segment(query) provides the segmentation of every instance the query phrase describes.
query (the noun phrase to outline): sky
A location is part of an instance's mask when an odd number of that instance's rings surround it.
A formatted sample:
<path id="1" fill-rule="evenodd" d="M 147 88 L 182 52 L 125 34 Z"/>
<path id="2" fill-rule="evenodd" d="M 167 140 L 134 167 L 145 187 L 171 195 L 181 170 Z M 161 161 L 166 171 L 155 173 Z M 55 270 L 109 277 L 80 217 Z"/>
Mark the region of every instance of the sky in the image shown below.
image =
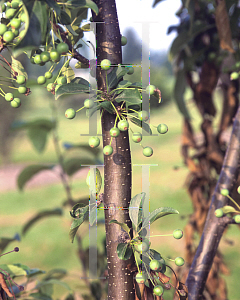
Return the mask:
<path id="1" fill-rule="evenodd" d="M 124 32 L 127 27 L 133 27 L 137 32 L 140 38 L 142 38 L 142 26 L 141 21 L 150 22 L 157 22 L 150 25 L 150 48 L 157 50 L 163 50 L 167 51 L 176 35 L 174 32 L 167 36 L 167 30 L 170 25 L 175 25 L 179 23 L 179 18 L 175 14 L 181 6 L 182 0 L 166 0 L 159 3 L 153 9 L 152 6 L 154 0 L 116 0 L 117 11 L 118 15 L 120 29 L 123 36 Z"/>

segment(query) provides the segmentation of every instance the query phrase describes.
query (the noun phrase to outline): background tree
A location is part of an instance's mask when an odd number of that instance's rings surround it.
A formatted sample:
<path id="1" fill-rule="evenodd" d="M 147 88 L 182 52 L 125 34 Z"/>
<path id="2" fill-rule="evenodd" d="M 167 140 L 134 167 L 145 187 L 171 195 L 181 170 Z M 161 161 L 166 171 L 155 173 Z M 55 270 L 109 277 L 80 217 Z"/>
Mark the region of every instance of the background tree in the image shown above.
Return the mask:
<path id="1" fill-rule="evenodd" d="M 186 258 L 187 264 L 184 272 L 180 271 L 184 282 L 186 280 L 189 290 L 189 299 L 227 299 L 227 290 L 225 282 L 220 273 L 229 274 L 229 270 L 224 263 L 222 254 L 217 250 L 220 239 L 227 225 L 233 221 L 229 218 L 218 219 L 214 214 L 215 210 L 229 203 L 220 193 L 221 188 L 226 186 L 231 192 L 233 198 L 237 197 L 237 187 L 239 183 L 236 166 L 238 161 L 238 154 L 234 152 L 234 136 L 237 136 L 237 122 L 234 126 L 228 152 L 226 153 L 228 142 L 226 131 L 238 117 L 237 110 L 239 103 L 238 93 L 239 89 L 238 72 L 235 77 L 233 71 L 239 71 L 239 51 L 238 47 L 239 39 L 239 28 L 237 20 L 239 9 L 236 1 L 182 1 L 182 6 L 176 14 L 180 17 L 180 25 L 169 27 L 169 33 L 173 30 L 177 31 L 178 35 L 171 45 L 170 56 L 174 61 L 176 81 L 174 95 L 177 105 L 184 118 L 182 138 L 182 153 L 185 163 L 190 171 L 186 181 L 188 191 L 193 203 L 193 212 L 185 229 L 186 245 Z M 192 91 L 193 100 L 202 118 L 202 123 L 200 124 L 201 132 L 196 134 L 192 126 L 191 114 L 184 98 L 185 89 L 188 85 Z M 220 123 L 216 123 L 216 105 L 213 100 L 213 95 L 217 87 L 222 93 L 222 113 Z M 193 239 L 196 231 L 201 238 L 198 248 Z M 230 174 L 225 172 L 227 165 L 231 170 Z M 191 149 L 194 149 L 194 154 L 190 154 Z M 155 0 L 153 6 L 160 2 Z"/>

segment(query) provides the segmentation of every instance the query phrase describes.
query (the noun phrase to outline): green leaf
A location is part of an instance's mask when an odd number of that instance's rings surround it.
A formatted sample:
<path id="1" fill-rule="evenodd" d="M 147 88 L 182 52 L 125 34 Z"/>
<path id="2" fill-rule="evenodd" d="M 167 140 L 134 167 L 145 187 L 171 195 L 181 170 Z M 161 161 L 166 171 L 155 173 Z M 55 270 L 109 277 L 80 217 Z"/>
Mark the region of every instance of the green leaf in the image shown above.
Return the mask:
<path id="1" fill-rule="evenodd" d="M 124 260 L 128 260 L 131 256 L 133 252 L 132 253 L 132 249 L 130 245 L 125 243 L 119 243 L 117 247 L 117 252 L 119 259 Z"/>
<path id="2" fill-rule="evenodd" d="M 24 37 L 17 43 L 14 49 L 13 55 L 16 57 L 24 51 L 30 50 L 39 47 L 41 43 L 45 43 L 46 37 L 50 29 L 50 25 L 48 17 L 48 11 L 49 9 L 47 5 L 44 1 L 30 0 L 23 0 L 23 8 L 26 15 L 26 19 L 25 26 L 26 33 Z"/>
<path id="3" fill-rule="evenodd" d="M 70 25 L 71 23 L 71 19 L 69 15 L 63 10 L 61 10 L 60 13 L 59 19 L 60 23 L 66 25 Z M 55 0 L 54 2 L 56 3 Z"/>
<path id="4" fill-rule="evenodd" d="M 72 68 L 71 67 L 71 66 L 66 67 L 65 65 L 64 65 L 61 72 L 62 76 L 65 76 L 67 80 L 67 83 L 69 83 L 75 78 L 75 74 Z"/>
<path id="5" fill-rule="evenodd" d="M 57 216 L 55 215 L 62 216 L 63 214 L 63 212 L 61 208 L 54 208 L 56 209 L 46 210 L 42 211 L 38 213 L 27 222 L 24 226 L 22 232 L 23 235 L 25 235 L 28 230 L 38 221 L 43 218 L 51 216 Z"/>
<path id="6" fill-rule="evenodd" d="M 44 151 L 46 144 L 48 133 L 48 131 L 43 128 L 38 127 L 34 128 L 35 127 L 28 129 L 28 136 L 33 145 L 35 149 L 38 153 L 42 153 Z"/>
<path id="7" fill-rule="evenodd" d="M 96 168 L 96 174 L 94 169 L 90 169 L 87 175 L 86 182 L 91 192 L 95 191 L 94 190 L 94 186 L 96 183 L 96 193 L 98 194 L 101 189 L 102 183 L 102 177 L 100 172 L 98 168 Z M 95 173 L 95 177 L 94 179 L 94 175 Z"/>
<path id="8" fill-rule="evenodd" d="M 89 83 L 89 86 L 84 85 L 86 84 L 74 83 L 74 80 L 72 80 L 71 83 L 65 84 L 60 86 L 57 90 L 55 94 L 55 98 L 56 100 L 61 96 L 65 94 L 76 94 L 85 93 L 89 93 L 91 89 Z"/>
<path id="9" fill-rule="evenodd" d="M 150 254 L 153 258 L 154 259 L 158 260 L 162 259 L 162 257 L 160 253 L 153 249 L 150 249 Z"/>
<path id="10" fill-rule="evenodd" d="M 108 223 L 110 224 L 114 223 L 120 225 L 129 235 L 130 229 L 127 225 L 128 224 L 118 222 L 117 220 L 112 220 Z"/>
<path id="11" fill-rule="evenodd" d="M 26 276 L 28 274 L 28 270 L 30 270 L 29 268 L 25 266 L 20 264 L 1 264 L 0 267 L 2 269 L 9 273 L 11 277 L 24 276 Z M 23 266 L 25 267 L 23 269 L 22 265 Z"/>
<path id="12" fill-rule="evenodd" d="M 40 172 L 44 170 L 53 170 L 51 169 L 55 166 L 53 165 L 30 165 L 22 170 L 20 174 L 18 176 L 17 182 L 19 190 L 23 190 L 24 187 L 27 182 L 35 175 Z"/>
<path id="13" fill-rule="evenodd" d="M 50 297 L 41 293 L 30 293 L 30 294 L 29 297 L 30 295 L 33 299 L 42 300 L 52 300 L 52 297 Z"/>
<path id="14" fill-rule="evenodd" d="M 100 102 L 99 105 L 101 107 L 110 113 L 113 114 L 115 113 L 115 111 L 110 101 L 102 101 L 104 102 Z"/>
<path id="15" fill-rule="evenodd" d="M 183 96 L 186 88 L 186 82 L 185 73 L 185 69 L 178 71 L 176 75 L 176 80 L 174 90 L 174 97 L 178 108 L 185 118 L 190 119 L 190 116 L 186 106 L 186 104 Z"/>
<path id="16" fill-rule="evenodd" d="M 147 194 L 143 192 L 141 193 L 136 195 L 131 199 L 129 209 L 129 216 L 132 222 L 133 227 L 136 231 L 137 230 L 139 215 L 140 214 L 141 214 L 140 206 L 142 201 L 143 201 L 146 195 Z"/>
<path id="17" fill-rule="evenodd" d="M 71 242 L 73 243 L 74 238 L 79 227 L 82 224 L 89 214 L 89 205 L 82 207 L 79 206 L 79 213 L 78 218 L 74 219 L 71 225 L 69 235 Z M 75 214 L 77 209 L 75 209 L 74 214 Z M 71 214 L 70 212 L 71 216 L 72 216 L 72 211 Z"/>
<path id="18" fill-rule="evenodd" d="M 135 104 L 139 104 L 142 103 L 141 96 L 141 95 L 138 89 L 136 88 L 134 89 L 129 89 L 123 90 L 123 92 L 116 97 L 115 100 L 119 103 L 123 101 L 124 101 L 129 105 Z"/>
<path id="19" fill-rule="evenodd" d="M 67 275 L 67 271 L 64 269 L 60 268 L 56 268 L 51 270 L 44 276 L 42 280 L 47 281 L 45 280 L 56 279 L 61 279 Z"/>
<path id="20" fill-rule="evenodd" d="M 98 15 L 99 11 L 97 6 L 93 1 L 89 0 L 70 0 L 66 2 L 65 5 L 70 5 L 70 6 L 85 8 L 89 8 L 97 15 Z"/>
<path id="21" fill-rule="evenodd" d="M 11 57 L 12 61 L 12 65 L 11 65 L 13 70 L 18 73 L 17 74 L 17 75 L 21 75 L 25 76 L 25 77 L 27 81 L 28 77 L 27 73 L 21 63 L 21 62 L 16 59 L 12 56 Z"/>
<path id="22" fill-rule="evenodd" d="M 144 221 L 142 227 L 144 228 L 148 226 L 149 226 L 149 221 L 150 223 L 151 224 L 158 219 L 164 216 L 171 214 L 178 214 L 180 213 L 176 210 L 172 208 L 168 207 L 161 207 L 150 213 L 150 214 Z"/>
<path id="23" fill-rule="evenodd" d="M 39 282 L 36 286 L 36 288 L 42 288 L 43 286 L 56 284 L 61 286 L 70 291 L 71 291 L 71 289 L 68 284 L 67 284 L 64 282 L 57 279 L 50 279 L 48 280 Z"/>
<path id="24" fill-rule="evenodd" d="M 234 207 L 226 205 L 227 206 L 223 206 L 222 209 L 222 210 L 224 214 L 231 213 L 239 213 L 239 211 L 234 208 Z"/>
<path id="25" fill-rule="evenodd" d="M 102 151 L 98 148 L 93 148 L 89 147 L 89 145 L 88 144 L 84 144 L 80 143 L 81 144 L 64 143 L 63 145 L 66 149 L 67 150 L 79 148 L 82 150 L 84 150 L 88 152 L 89 153 L 90 153 L 95 156 L 99 156 L 97 155 Z"/>
<path id="26" fill-rule="evenodd" d="M 56 1 L 52 0 L 43 0 L 41 1 L 45 1 L 49 7 L 53 8 L 57 15 L 58 17 L 62 11 L 60 7 L 57 3 Z M 63 24 L 65 24 L 64 22 Z"/>
<path id="27" fill-rule="evenodd" d="M 137 118 L 135 116 L 130 118 L 129 118 L 131 122 L 135 124 L 139 127 L 146 131 L 147 132 L 151 135 L 152 135 L 152 131 L 150 127 L 147 123 L 141 121 Z"/>
<path id="28" fill-rule="evenodd" d="M 70 158 L 65 160 L 63 164 L 64 171 L 68 174 L 67 175 L 71 176 L 79 170 L 85 167 L 81 165 L 95 165 L 97 161 L 96 160 L 96 159 L 80 157 L 76 157 L 74 158 Z"/>

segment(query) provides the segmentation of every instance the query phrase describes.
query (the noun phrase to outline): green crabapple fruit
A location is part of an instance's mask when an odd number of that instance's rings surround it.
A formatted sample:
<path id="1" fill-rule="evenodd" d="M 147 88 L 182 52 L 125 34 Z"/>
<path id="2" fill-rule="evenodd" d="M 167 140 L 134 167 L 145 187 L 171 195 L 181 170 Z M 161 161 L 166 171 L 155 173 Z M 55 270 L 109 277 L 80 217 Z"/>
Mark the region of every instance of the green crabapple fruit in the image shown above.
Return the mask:
<path id="1" fill-rule="evenodd" d="M 18 88 L 18 92 L 21 94 L 25 94 L 27 92 L 27 88 L 25 86 L 21 86 Z"/>
<path id="2" fill-rule="evenodd" d="M 142 134 L 138 132 L 134 132 L 132 135 L 132 138 L 133 142 L 138 143 L 142 141 Z"/>
<path id="3" fill-rule="evenodd" d="M 10 103 L 12 107 L 17 108 L 21 106 L 21 100 L 18 98 L 14 98 Z"/>
<path id="4" fill-rule="evenodd" d="M 221 195 L 226 196 L 230 195 L 229 194 L 229 193 L 228 189 L 221 189 Z"/>
<path id="5" fill-rule="evenodd" d="M 122 131 L 126 131 L 129 127 L 129 124 L 127 120 L 120 120 L 117 125 L 118 129 Z"/>
<path id="6" fill-rule="evenodd" d="M 26 79 L 24 75 L 18 75 L 16 81 L 19 85 L 20 83 L 20 85 L 25 83 L 26 81 Z"/>
<path id="7" fill-rule="evenodd" d="M 231 72 L 230 79 L 231 80 L 235 80 L 239 78 L 239 73 L 237 72 L 233 72 L 232 74 Z"/>
<path id="8" fill-rule="evenodd" d="M 12 19 L 15 14 L 16 10 L 16 9 L 13 8 L 9 8 L 9 10 L 8 8 L 5 14 L 6 18 L 8 19 Z"/>
<path id="9" fill-rule="evenodd" d="M 134 69 L 131 65 L 130 67 L 127 67 L 127 71 L 128 69 L 127 73 L 128 75 L 132 75 L 134 73 Z"/>
<path id="10" fill-rule="evenodd" d="M 162 286 L 160 285 L 156 285 L 155 287 L 154 285 L 153 292 L 156 296 L 161 296 L 162 295 L 164 291 Z"/>
<path id="11" fill-rule="evenodd" d="M 11 101 L 15 98 L 14 97 L 12 93 L 6 93 L 5 96 L 5 100 L 7 101 Z"/>
<path id="12" fill-rule="evenodd" d="M 46 63 L 47 62 L 50 60 L 50 53 L 46 51 L 45 51 L 41 53 L 40 56 L 41 61 Z"/>
<path id="13" fill-rule="evenodd" d="M 147 85 L 146 92 L 149 93 L 151 95 L 153 95 L 156 88 L 154 85 L 149 85 L 148 87 Z"/>
<path id="14" fill-rule="evenodd" d="M 98 147 L 100 143 L 100 139 L 98 137 L 94 136 L 90 138 L 89 141 L 89 146 L 92 148 Z"/>
<path id="15" fill-rule="evenodd" d="M 111 128 L 109 132 L 111 137 L 118 137 L 120 134 L 120 130 L 116 127 L 112 127 L 114 128 Z"/>
<path id="16" fill-rule="evenodd" d="M 149 266 L 151 270 L 156 271 L 161 267 L 159 266 L 161 266 L 159 261 L 155 259 L 154 259 L 150 261 Z"/>
<path id="17" fill-rule="evenodd" d="M 3 40 L 7 43 L 12 42 L 14 40 L 15 36 L 13 32 L 11 31 L 6 31 L 3 35 Z"/>
<path id="18" fill-rule="evenodd" d="M 40 54 L 36 54 L 34 57 L 34 63 L 37 64 L 41 64 L 42 63 L 41 56 Z"/>
<path id="19" fill-rule="evenodd" d="M 240 195 L 240 185 L 237 189 L 237 191 Z"/>
<path id="20" fill-rule="evenodd" d="M 159 124 L 157 127 L 157 131 L 161 134 L 163 134 L 167 133 L 168 129 L 168 126 L 167 125 L 162 123 L 163 124 Z"/>
<path id="21" fill-rule="evenodd" d="M 127 43 L 127 38 L 125 36 L 121 36 L 121 46 L 125 46 Z"/>
<path id="22" fill-rule="evenodd" d="M 0 35 L 3 35 L 7 30 L 7 26 L 4 24 L 0 24 Z"/>
<path id="23" fill-rule="evenodd" d="M 45 76 L 46 79 L 51 79 L 52 78 L 52 74 L 49 70 L 48 72 L 46 72 L 44 76 Z"/>
<path id="24" fill-rule="evenodd" d="M 175 258 L 175 264 L 178 266 L 183 266 L 185 262 L 183 258 L 182 257 L 179 257 Z"/>
<path id="25" fill-rule="evenodd" d="M 58 62 L 60 59 L 60 55 L 57 51 L 57 50 L 52 49 L 50 53 L 50 57 L 53 62 Z"/>
<path id="26" fill-rule="evenodd" d="M 142 242 L 134 244 L 134 248 L 137 252 L 141 253 L 142 252 L 147 252 L 149 248 L 149 245 L 150 243 L 146 241 L 142 241 Z"/>
<path id="27" fill-rule="evenodd" d="M 240 215 L 238 214 L 236 215 L 232 218 L 236 221 L 235 222 L 239 224 L 240 222 Z"/>
<path id="28" fill-rule="evenodd" d="M 26 14 L 24 13 L 22 13 L 20 17 L 20 19 L 22 22 L 26 22 L 27 18 Z"/>
<path id="29" fill-rule="evenodd" d="M 109 70 L 111 66 L 111 61 L 107 59 L 103 59 L 100 64 L 101 68 L 101 69 L 105 70 Z"/>
<path id="30" fill-rule="evenodd" d="M 173 237 L 176 239 L 181 239 L 183 236 L 183 231 L 179 229 L 177 229 L 173 231 Z"/>
<path id="31" fill-rule="evenodd" d="M 57 46 L 57 52 L 60 54 L 65 54 L 69 51 L 69 47 L 68 44 L 64 43 L 59 43 Z"/>
<path id="32" fill-rule="evenodd" d="M 221 218 L 224 214 L 222 209 L 220 208 L 215 210 L 215 215 L 217 218 Z"/>
<path id="33" fill-rule="evenodd" d="M 149 115 L 148 112 L 143 110 L 143 111 L 138 112 L 138 118 L 142 121 L 147 121 L 149 119 Z"/>
<path id="34" fill-rule="evenodd" d="M 11 7 L 16 9 L 17 8 L 19 7 L 19 3 L 15 1 L 12 1 L 11 3 Z"/>
<path id="35" fill-rule="evenodd" d="M 73 119 L 76 115 L 76 111 L 72 108 L 67 109 L 65 112 L 65 116 L 69 119 Z"/>
<path id="36" fill-rule="evenodd" d="M 137 283 L 143 284 L 146 280 L 147 278 L 146 274 L 145 274 L 141 272 L 137 273 L 135 278 Z"/>
<path id="37" fill-rule="evenodd" d="M 11 27 L 17 29 L 19 29 L 21 25 L 21 20 L 17 18 L 13 18 L 10 22 Z"/>
<path id="38" fill-rule="evenodd" d="M 144 147 L 143 151 L 143 155 L 147 157 L 148 157 L 152 156 L 153 152 L 153 149 L 151 147 L 147 146 L 148 147 Z"/>
<path id="39" fill-rule="evenodd" d="M 51 91 L 55 90 L 55 84 L 53 83 L 49 83 L 47 86 L 47 91 L 51 92 Z"/>
<path id="40" fill-rule="evenodd" d="M 110 145 L 106 145 L 103 149 L 103 153 L 106 155 L 111 155 L 113 153 L 113 149 Z"/>
<path id="41" fill-rule="evenodd" d="M 89 109 L 93 108 L 94 104 L 94 101 L 91 99 L 86 99 L 84 102 L 84 107 L 88 109 Z"/>
<path id="42" fill-rule="evenodd" d="M 62 84 L 66 84 L 67 82 L 67 81 L 66 77 L 62 76 L 60 76 L 57 80 L 57 84 L 62 85 Z"/>
<path id="43" fill-rule="evenodd" d="M 44 76 L 39 76 L 37 79 L 37 83 L 41 85 L 45 83 L 46 83 L 46 77 Z"/>

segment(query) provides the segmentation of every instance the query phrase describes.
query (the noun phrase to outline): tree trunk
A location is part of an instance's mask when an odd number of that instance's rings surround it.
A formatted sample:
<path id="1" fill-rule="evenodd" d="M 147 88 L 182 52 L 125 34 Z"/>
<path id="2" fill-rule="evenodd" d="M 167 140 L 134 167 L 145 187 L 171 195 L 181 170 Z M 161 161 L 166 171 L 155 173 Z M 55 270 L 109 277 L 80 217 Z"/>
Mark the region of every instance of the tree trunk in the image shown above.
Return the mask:
<path id="1" fill-rule="evenodd" d="M 198 247 L 192 264 L 190 269 L 186 283 L 189 293 L 189 300 L 202 300 L 204 287 L 210 270 L 221 238 L 224 230 L 228 224 L 232 222 L 232 219 L 225 216 L 221 218 L 216 218 L 214 213 L 217 208 L 221 208 L 228 203 L 228 198 L 221 195 L 220 192 L 223 187 L 231 191 L 235 185 L 239 171 L 238 171 L 240 155 L 240 107 L 239 107 L 234 121 L 232 133 L 230 141 L 224 160 L 223 165 L 217 185 L 212 198 L 211 204 L 200 243 Z"/>
<path id="2" fill-rule="evenodd" d="M 118 243 L 126 241 L 127 237 L 126 232 L 122 230 L 120 226 L 116 224 L 109 224 L 111 219 L 115 219 L 132 227 L 128 209 L 131 198 L 131 178 L 132 174 L 131 167 L 131 158 L 128 132 L 121 132 L 119 137 L 112 139 L 113 154 L 109 156 L 104 155 L 104 196 L 105 218 L 106 239 L 108 270 L 108 299 L 124 299 L 135 300 L 135 294 L 133 280 L 133 276 L 126 266 L 133 263 L 133 255 L 129 260 L 125 261 L 119 259 L 116 250 Z M 103 23 L 97 23 L 96 27 L 97 47 L 97 65 L 104 59 L 109 59 L 113 65 L 122 64 L 121 39 L 116 8 L 115 0 L 95 0 L 94 2 L 98 5 L 99 11 L 98 16 L 93 15 L 93 22 L 105 22 Z M 103 147 L 110 144 L 111 137 L 108 131 L 114 126 L 116 115 L 103 110 L 102 121 Z M 97 67 L 97 84 L 99 90 L 106 90 L 106 72 Z M 117 106 L 119 103 L 113 103 Z"/>

